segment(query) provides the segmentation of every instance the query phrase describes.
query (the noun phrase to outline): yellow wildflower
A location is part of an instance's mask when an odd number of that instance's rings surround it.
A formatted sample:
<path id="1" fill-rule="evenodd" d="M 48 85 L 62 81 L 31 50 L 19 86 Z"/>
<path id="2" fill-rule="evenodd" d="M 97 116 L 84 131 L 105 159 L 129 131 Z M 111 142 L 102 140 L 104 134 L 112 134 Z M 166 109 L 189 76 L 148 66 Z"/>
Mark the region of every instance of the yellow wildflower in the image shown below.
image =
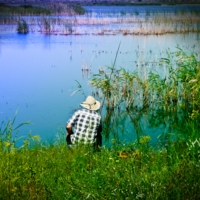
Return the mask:
<path id="1" fill-rule="evenodd" d="M 4 142 L 5 146 L 5 147 L 9 147 L 12 143 L 6 142 Z"/>

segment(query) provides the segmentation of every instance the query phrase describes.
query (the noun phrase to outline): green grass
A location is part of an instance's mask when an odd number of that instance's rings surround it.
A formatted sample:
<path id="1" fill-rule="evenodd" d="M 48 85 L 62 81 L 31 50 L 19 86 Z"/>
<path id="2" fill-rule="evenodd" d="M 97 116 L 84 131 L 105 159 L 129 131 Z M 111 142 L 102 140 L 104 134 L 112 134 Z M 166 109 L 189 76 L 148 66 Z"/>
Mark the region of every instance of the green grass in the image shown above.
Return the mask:
<path id="1" fill-rule="evenodd" d="M 139 143 L 135 142 L 125 146 L 120 146 L 116 145 L 116 141 L 112 139 L 112 146 L 108 149 L 102 148 L 101 152 L 95 151 L 88 146 L 80 145 L 72 150 L 67 149 L 64 137 L 65 133 L 63 129 L 59 129 L 59 134 L 55 143 L 47 144 L 41 143 L 38 136 L 31 136 L 29 133 L 29 138 L 24 141 L 24 146 L 20 148 L 14 148 L 12 141 L 4 142 L 3 146 L 0 150 L 0 177 L 1 181 L 0 186 L 0 198 L 3 199 L 171 199 L 198 199 L 200 194 L 200 174 L 199 159 L 200 155 L 198 151 L 200 147 L 200 140 L 185 142 L 181 140 L 168 141 L 165 145 L 160 144 L 155 147 L 149 147 L 150 136 L 144 136 L 140 138 Z M 9 134 L 11 126 L 7 126 L 7 131 Z"/>

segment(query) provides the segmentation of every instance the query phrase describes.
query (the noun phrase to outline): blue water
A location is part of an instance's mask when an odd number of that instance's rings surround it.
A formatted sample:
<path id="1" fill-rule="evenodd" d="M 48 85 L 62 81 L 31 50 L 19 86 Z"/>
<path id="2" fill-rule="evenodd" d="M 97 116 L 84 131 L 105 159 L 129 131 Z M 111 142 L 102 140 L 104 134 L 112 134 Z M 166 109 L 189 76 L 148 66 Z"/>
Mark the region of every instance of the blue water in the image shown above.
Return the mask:
<path id="1" fill-rule="evenodd" d="M 160 36 L 124 36 L 120 35 L 114 36 L 95 36 L 91 35 L 73 36 L 66 36 L 44 35 L 39 33 L 19 34 L 8 26 L 5 31 L 5 26 L 0 26 L 0 121 L 8 121 L 9 118 L 13 119 L 15 113 L 18 108 L 18 111 L 15 125 L 24 122 L 29 121 L 34 124 L 21 127 L 18 136 L 27 136 L 30 131 L 32 135 L 40 135 L 43 140 L 55 139 L 59 126 L 65 127 L 67 121 L 73 113 L 73 108 L 78 108 L 79 104 L 85 99 L 80 93 L 70 96 L 78 87 L 71 88 L 76 85 L 75 79 L 80 82 L 86 95 L 91 95 L 91 88 L 89 84 L 90 73 L 98 73 L 99 66 L 101 67 L 110 66 L 114 60 L 120 40 L 121 44 L 116 64 L 116 68 L 124 67 L 125 69 L 136 70 L 135 61 L 137 60 L 136 51 L 144 51 L 143 58 L 148 60 L 153 59 L 157 59 L 166 55 L 164 50 L 169 49 L 172 51 L 176 50 L 175 46 L 178 45 L 185 49 L 193 51 L 196 50 L 194 46 L 199 39 L 199 35 L 193 33 L 182 35 L 178 35 L 172 34 Z M 147 123 L 143 118 L 145 132 L 152 137 L 152 141 L 156 141 L 158 136 L 163 130 L 149 128 Z M 136 134 L 132 125 L 127 124 L 127 129 L 129 134 L 122 136 L 121 140 L 131 141 L 136 139 Z M 83 59 L 85 64 L 91 65 L 91 72 L 82 74 L 82 67 Z M 17 144 L 22 145 L 23 139 Z M 105 114 L 105 108 L 104 106 L 103 117 Z M 112 137 L 106 143 L 104 139 L 104 144 L 109 142 Z M 149 54 L 151 49 L 152 55 Z"/>
<path id="2" fill-rule="evenodd" d="M 200 11 L 200 5 L 188 5 L 184 4 L 186 5 L 171 5 L 153 6 L 113 6 L 84 6 L 84 9 L 88 11 L 89 13 L 93 12 L 99 14 L 120 14 L 121 11 L 125 11 L 128 15 L 130 13 L 134 14 L 136 10 L 137 11 L 141 14 L 147 13 L 145 12 L 149 10 L 150 14 L 157 13 L 173 13 L 176 11 L 181 12 L 179 11 L 189 12 L 193 10 L 195 10 Z"/>

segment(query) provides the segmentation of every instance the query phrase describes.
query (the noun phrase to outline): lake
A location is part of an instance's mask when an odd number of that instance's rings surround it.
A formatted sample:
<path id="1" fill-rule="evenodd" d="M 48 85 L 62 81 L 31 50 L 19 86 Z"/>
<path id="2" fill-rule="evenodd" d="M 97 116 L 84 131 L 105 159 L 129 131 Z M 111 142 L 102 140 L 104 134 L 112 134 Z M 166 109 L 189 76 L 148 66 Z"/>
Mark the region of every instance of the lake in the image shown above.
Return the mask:
<path id="1" fill-rule="evenodd" d="M 58 131 L 58 127 L 65 127 L 67 121 L 73 113 L 74 108 L 78 108 L 80 102 L 84 101 L 84 97 L 79 93 L 70 96 L 77 88 L 76 80 L 80 82 L 86 95 L 91 95 L 92 91 L 89 81 L 91 74 L 98 73 L 100 68 L 104 69 L 109 66 L 114 62 L 120 41 L 121 43 L 115 66 L 118 70 L 121 67 L 131 71 L 136 70 L 141 73 L 134 62 L 141 60 L 149 60 L 159 62 L 160 57 L 166 57 L 166 50 L 173 52 L 177 51 L 176 46 L 192 52 L 199 52 L 198 42 L 200 37 L 199 33 L 176 34 L 154 35 L 114 35 L 58 35 L 46 35 L 36 32 L 25 34 L 18 34 L 16 31 L 16 25 L 0 25 L 0 121 L 8 121 L 9 118 L 13 119 L 16 111 L 18 109 L 15 125 L 29 120 L 33 124 L 21 127 L 18 136 L 27 136 L 30 131 L 32 135 L 40 135 L 43 140 L 48 140 L 55 139 Z M 144 135 L 150 135 L 154 144 L 158 141 L 157 137 L 164 131 L 162 126 L 156 128 L 150 127 L 149 122 L 147 117 L 143 116 L 141 120 Z M 126 129 L 123 135 L 118 134 L 119 139 L 123 142 L 129 142 L 135 140 L 137 136 L 134 126 L 124 118 L 124 129 Z M 100 8 L 94 8 L 95 13 L 116 9 L 111 7 L 102 9 Z M 114 136 L 112 135 L 103 141 L 104 144 L 109 146 L 110 141 Z M 160 75 L 164 73 L 164 69 L 155 66 Z M 92 69 L 87 72 L 81 70 L 82 68 L 87 66 Z M 106 107 L 104 106 L 102 117 L 106 116 Z M 23 142 L 22 138 L 18 143 L 20 146 Z M 146 71 L 149 72 L 151 68 L 147 66 Z M 89 7 L 88 10 L 94 9 Z M 120 10 L 122 8 L 116 7 Z"/>

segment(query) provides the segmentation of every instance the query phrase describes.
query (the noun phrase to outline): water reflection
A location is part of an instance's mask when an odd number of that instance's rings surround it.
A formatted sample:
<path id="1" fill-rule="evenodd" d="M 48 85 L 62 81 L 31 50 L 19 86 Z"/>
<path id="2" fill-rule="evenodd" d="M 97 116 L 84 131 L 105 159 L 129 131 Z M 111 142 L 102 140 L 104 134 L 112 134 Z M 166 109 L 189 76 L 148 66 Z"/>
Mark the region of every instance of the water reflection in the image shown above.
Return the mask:
<path id="1" fill-rule="evenodd" d="M 86 81 L 88 78 L 88 76 L 89 70 L 83 70 L 82 68 L 82 77 L 84 81 L 84 76 L 86 76 Z"/>
<path id="2" fill-rule="evenodd" d="M 172 139 L 180 138 L 186 141 L 194 136 L 199 131 L 200 127 L 200 117 L 198 116 L 195 120 L 191 119 L 190 114 L 192 110 L 192 106 L 186 107 L 181 109 L 177 106 L 174 106 L 173 109 L 166 110 L 164 107 L 159 108 L 139 109 L 121 111 L 118 109 L 107 109 L 106 115 L 103 118 L 103 132 L 104 144 L 109 147 L 111 139 L 115 138 L 117 144 L 128 143 L 131 141 L 135 141 L 139 142 L 141 136 L 147 135 L 151 137 L 151 144 L 156 145 L 161 142 L 163 144 Z"/>
<path id="3" fill-rule="evenodd" d="M 51 43 L 52 37 L 49 35 L 43 35 L 43 47 L 46 49 L 51 49 Z M 54 37 L 55 37 L 55 36 L 54 35 Z"/>

